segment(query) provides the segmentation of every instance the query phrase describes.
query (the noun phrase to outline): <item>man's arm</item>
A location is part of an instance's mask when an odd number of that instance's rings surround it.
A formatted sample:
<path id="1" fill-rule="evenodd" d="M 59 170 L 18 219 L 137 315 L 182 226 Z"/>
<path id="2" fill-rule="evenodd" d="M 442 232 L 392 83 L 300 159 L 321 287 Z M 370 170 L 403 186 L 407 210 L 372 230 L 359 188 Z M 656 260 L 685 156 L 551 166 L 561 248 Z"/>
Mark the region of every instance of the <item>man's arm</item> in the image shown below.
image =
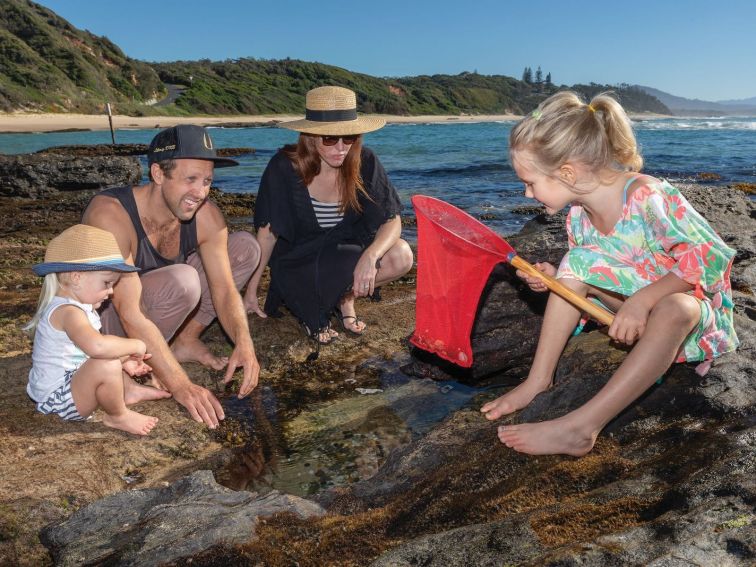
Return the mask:
<path id="1" fill-rule="evenodd" d="M 212 299 L 220 324 L 234 343 L 234 349 L 230 357 L 224 379 L 225 384 L 233 378 L 234 371 L 239 367 L 243 367 L 243 380 L 238 393 L 240 398 L 250 393 L 258 383 L 260 369 L 250 334 L 246 311 L 241 297 L 234 283 L 228 253 L 228 233 L 225 221 L 221 213 L 213 203 L 206 202 L 197 216 L 198 240 L 198 251 L 207 279 Z"/>
<path id="2" fill-rule="evenodd" d="M 152 356 L 150 363 L 155 377 L 188 411 L 193 419 L 214 428 L 218 425 L 218 420 L 225 417 L 219 402 L 211 392 L 193 383 L 175 358 L 168 344 L 155 324 L 143 313 L 140 303 L 142 291 L 141 281 L 136 273 L 124 273 L 115 286 L 111 300 L 127 336 L 143 340 Z M 113 233 L 123 256 L 129 264 L 133 264 L 133 258 L 136 253 L 136 236 L 131 221 L 126 212 L 117 200 L 103 196 L 93 198 L 82 218 L 82 223 L 97 227 Z"/>

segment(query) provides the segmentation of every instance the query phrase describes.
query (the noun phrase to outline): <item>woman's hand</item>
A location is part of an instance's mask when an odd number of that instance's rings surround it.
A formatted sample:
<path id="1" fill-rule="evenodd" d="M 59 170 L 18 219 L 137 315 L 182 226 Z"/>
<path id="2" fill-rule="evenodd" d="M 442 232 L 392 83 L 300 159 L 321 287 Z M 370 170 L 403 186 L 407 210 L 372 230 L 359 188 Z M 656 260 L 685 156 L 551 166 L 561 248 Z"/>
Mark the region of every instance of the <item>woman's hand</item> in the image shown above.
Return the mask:
<path id="1" fill-rule="evenodd" d="M 375 281 L 378 270 L 376 266 L 376 260 L 366 252 L 365 251 L 360 258 L 354 270 L 353 291 L 355 297 L 363 297 L 372 295 L 375 288 Z"/>
<path id="2" fill-rule="evenodd" d="M 630 345 L 641 338 L 645 330 L 649 315 L 652 307 L 637 294 L 633 294 L 622 305 L 615 316 L 614 321 L 608 331 L 609 336 L 616 341 Z"/>
<path id="3" fill-rule="evenodd" d="M 532 290 L 536 292 L 544 292 L 548 290 L 548 288 L 542 280 L 536 277 L 530 275 L 518 269 L 515 274 L 524 281 L 530 288 Z M 539 262 L 534 264 L 534 267 L 541 272 L 552 277 L 556 277 L 557 270 L 553 265 L 547 262 Z"/>

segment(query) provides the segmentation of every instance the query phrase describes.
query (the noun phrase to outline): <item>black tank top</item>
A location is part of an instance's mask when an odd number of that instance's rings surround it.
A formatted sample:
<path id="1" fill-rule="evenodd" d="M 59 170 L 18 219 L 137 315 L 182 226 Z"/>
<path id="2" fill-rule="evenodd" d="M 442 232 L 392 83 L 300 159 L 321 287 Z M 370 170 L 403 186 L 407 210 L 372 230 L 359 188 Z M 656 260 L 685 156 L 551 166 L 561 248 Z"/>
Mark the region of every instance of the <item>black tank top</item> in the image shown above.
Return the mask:
<path id="1" fill-rule="evenodd" d="M 180 243 L 178 255 L 172 259 L 165 258 L 152 245 L 142 225 L 131 185 L 106 189 L 97 194 L 112 197 L 118 200 L 127 212 L 135 229 L 137 237 L 137 251 L 134 261 L 136 266 L 140 268 L 140 276 L 152 270 L 175 264 L 186 263 L 186 258 L 198 248 L 196 221 L 196 215 L 189 222 L 180 222 Z"/>

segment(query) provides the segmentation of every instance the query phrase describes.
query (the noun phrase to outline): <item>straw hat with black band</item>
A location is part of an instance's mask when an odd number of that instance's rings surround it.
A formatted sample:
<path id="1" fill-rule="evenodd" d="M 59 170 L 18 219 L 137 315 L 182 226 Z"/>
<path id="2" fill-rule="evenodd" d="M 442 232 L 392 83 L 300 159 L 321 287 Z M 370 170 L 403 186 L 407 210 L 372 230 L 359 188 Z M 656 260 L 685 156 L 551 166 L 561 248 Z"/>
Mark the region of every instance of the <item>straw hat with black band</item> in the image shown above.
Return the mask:
<path id="1" fill-rule="evenodd" d="M 382 128 L 386 122 L 382 118 L 362 116 L 357 116 L 356 94 L 351 90 L 346 88 L 334 86 L 323 86 L 311 90 L 306 93 L 306 113 L 304 119 L 282 123 L 277 126 L 309 134 L 331 136 L 344 136 L 368 133 Z"/>

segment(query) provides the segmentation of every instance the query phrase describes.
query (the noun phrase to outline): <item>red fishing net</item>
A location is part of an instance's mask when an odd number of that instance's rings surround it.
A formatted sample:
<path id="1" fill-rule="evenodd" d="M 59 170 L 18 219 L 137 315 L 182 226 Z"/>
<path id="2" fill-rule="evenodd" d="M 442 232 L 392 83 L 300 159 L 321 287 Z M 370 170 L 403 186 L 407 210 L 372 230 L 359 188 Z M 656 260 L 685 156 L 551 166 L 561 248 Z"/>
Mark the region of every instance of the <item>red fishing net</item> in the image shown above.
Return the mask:
<path id="1" fill-rule="evenodd" d="M 481 293 L 494 266 L 515 254 L 514 250 L 497 234 L 468 214 L 445 202 L 426 196 L 413 196 L 412 201 L 417 216 L 418 238 L 416 328 L 410 340 L 412 344 L 462 367 L 471 367 L 473 359 L 470 337 Z"/>

